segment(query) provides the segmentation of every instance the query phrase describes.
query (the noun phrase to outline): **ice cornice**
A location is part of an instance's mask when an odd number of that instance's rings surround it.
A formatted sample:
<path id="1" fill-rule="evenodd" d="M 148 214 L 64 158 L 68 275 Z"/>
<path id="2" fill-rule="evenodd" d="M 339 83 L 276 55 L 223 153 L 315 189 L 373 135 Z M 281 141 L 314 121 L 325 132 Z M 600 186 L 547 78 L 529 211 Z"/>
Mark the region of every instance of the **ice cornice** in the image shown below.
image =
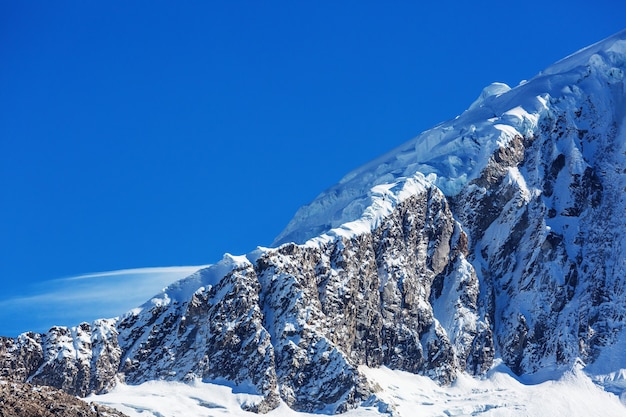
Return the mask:
<path id="1" fill-rule="evenodd" d="M 523 135 L 535 128 L 538 118 L 536 114 L 544 109 L 545 100 L 535 97 L 526 101 L 523 106 L 505 107 L 503 111 L 494 99 L 506 95 L 504 87 L 496 95 L 485 95 L 481 102 L 455 119 L 427 131 L 397 148 L 348 174 L 336 185 L 322 193 L 311 203 L 302 207 L 288 226 L 275 240 L 274 245 L 290 242 L 302 243 L 316 236 L 341 227 L 345 224 L 380 217 L 371 213 L 377 206 L 384 207 L 378 201 L 377 187 L 387 186 L 391 189 L 399 189 L 392 184 L 416 181 L 437 187 L 446 195 L 455 195 L 470 181 L 478 176 L 496 149 L 507 144 L 514 135 Z M 375 228 L 375 222 L 369 222 L 369 229 Z M 366 230 L 362 224 L 357 230 Z"/>

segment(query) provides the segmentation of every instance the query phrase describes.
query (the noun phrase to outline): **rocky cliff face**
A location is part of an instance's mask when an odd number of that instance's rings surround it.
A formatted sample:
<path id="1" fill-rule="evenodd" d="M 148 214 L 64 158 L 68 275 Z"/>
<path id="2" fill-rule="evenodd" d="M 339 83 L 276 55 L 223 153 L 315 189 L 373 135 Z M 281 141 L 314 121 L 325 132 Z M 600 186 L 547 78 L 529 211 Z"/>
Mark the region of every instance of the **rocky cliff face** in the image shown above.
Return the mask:
<path id="1" fill-rule="evenodd" d="M 99 321 L 92 327 L 85 323 L 73 329 L 53 328 L 46 335 L 26 334 L 14 340 L 4 338 L 2 347 L 3 369 L 20 369 L 18 379 L 55 386 L 77 395 L 105 391 L 118 380 L 133 384 L 152 379 L 188 380 L 196 377 L 211 381 L 225 379 L 240 384 L 250 384 L 266 398 L 251 409 L 263 412 L 277 406 L 280 399 L 299 411 L 342 411 L 371 397 L 373 390 L 358 370 L 359 365 L 390 367 L 425 374 L 444 384 L 450 383 L 461 370 L 479 374 L 490 366 L 493 356 L 492 328 L 477 315 L 478 280 L 467 260 L 467 237 L 453 217 L 444 194 L 424 182 L 422 192 L 406 200 L 372 232 L 348 239 L 339 237 L 319 245 L 288 244 L 264 251 L 254 263 L 244 258 L 226 257 L 219 266 L 229 271 L 213 285 L 202 285 L 187 299 L 155 299 L 138 312 L 114 321 Z M 198 272 L 191 282 L 207 283 L 216 266 Z"/>
<path id="2" fill-rule="evenodd" d="M 458 218 L 472 238 L 472 263 L 477 267 L 480 280 L 488 289 L 487 312 L 494 320 L 499 351 L 508 365 L 518 374 L 536 371 L 547 366 L 570 364 L 577 358 L 588 364 L 595 361 L 603 347 L 614 344 L 624 327 L 624 296 L 626 264 L 623 242 L 626 230 L 620 213 L 624 212 L 625 172 L 624 90 L 623 69 L 612 66 L 623 62 L 616 54 L 592 55 L 588 67 L 580 68 L 560 83 L 560 95 L 548 96 L 535 128 L 512 137 L 507 146 L 494 153 L 482 175 L 470 183 L 454 200 Z"/>
<path id="3" fill-rule="evenodd" d="M 470 109 L 453 121 L 443 124 L 351 174 L 298 213 L 276 243 L 285 243 L 240 257 L 226 256 L 221 262 L 167 288 L 142 307 L 118 319 L 102 320 L 72 328 L 55 327 L 45 334 L 26 333 L 15 339 L 0 339 L 0 372 L 7 378 L 55 386 L 77 395 L 106 391 L 119 382 L 134 384 L 153 379 L 230 381 L 263 394 L 265 399 L 249 409 L 263 413 L 277 406 L 281 400 L 296 410 L 341 412 L 370 398 L 375 391 L 358 366 L 384 366 L 426 375 L 443 384 L 450 384 L 460 372 L 483 375 L 498 355 L 517 374 L 570 366 L 579 360 L 604 372 L 626 368 L 626 362 L 603 365 L 602 354 L 618 347 L 626 324 L 626 227 L 623 219 L 626 185 L 626 98 L 623 75 L 626 65 L 626 31 L 558 63 L 514 90 L 500 84 L 489 87 Z"/>

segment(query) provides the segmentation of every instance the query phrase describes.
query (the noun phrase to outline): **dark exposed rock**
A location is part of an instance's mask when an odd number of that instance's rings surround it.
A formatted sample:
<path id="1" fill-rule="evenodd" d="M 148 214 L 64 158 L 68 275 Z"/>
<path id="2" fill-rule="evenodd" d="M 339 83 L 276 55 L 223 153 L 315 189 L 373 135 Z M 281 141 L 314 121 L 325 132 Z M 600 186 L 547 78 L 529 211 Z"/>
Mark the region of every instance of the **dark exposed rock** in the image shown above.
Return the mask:
<path id="1" fill-rule="evenodd" d="M 56 417 L 60 416 L 67 417 L 125 417 L 125 414 L 106 406 L 98 404 L 85 402 L 61 390 L 46 386 L 39 386 L 0 379 L 0 416 L 5 417 Z"/>

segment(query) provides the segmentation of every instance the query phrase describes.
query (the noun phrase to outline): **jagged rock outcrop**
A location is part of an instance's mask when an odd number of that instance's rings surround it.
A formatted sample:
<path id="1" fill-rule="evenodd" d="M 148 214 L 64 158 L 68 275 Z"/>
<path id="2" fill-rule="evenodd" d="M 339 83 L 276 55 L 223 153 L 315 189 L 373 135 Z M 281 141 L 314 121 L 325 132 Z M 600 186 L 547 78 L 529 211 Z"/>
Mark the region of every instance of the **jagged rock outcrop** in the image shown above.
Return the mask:
<path id="1" fill-rule="evenodd" d="M 0 362 L 1 376 L 17 381 L 28 381 L 36 384 L 56 387 L 74 395 L 85 396 L 93 392 L 101 392 L 116 384 L 115 378 L 121 352 L 117 342 L 115 326 L 116 320 L 97 320 L 91 325 L 83 323 L 76 327 L 70 328 L 57 326 L 52 328 L 45 334 L 25 333 L 14 339 L 0 338 Z"/>
<path id="2" fill-rule="evenodd" d="M 490 327 L 477 318 L 478 281 L 466 258 L 467 238 L 453 217 L 444 195 L 425 182 L 421 193 L 405 201 L 372 232 L 349 238 L 337 237 L 318 245 L 284 245 L 276 249 L 266 249 L 253 263 L 246 259 L 227 256 L 221 264 L 198 272 L 191 282 L 203 284 L 187 298 L 173 299 L 166 290 L 163 298 L 154 299 L 138 312 L 129 314 L 115 322 L 100 321 L 98 328 L 109 324 L 108 338 L 85 323 L 75 328 L 53 328 L 49 333 L 5 341 L 2 355 L 6 361 L 19 359 L 26 364 L 39 364 L 21 373 L 18 379 L 53 385 L 79 395 L 105 391 L 117 379 L 134 384 L 153 379 L 189 380 L 195 377 L 213 381 L 223 379 L 240 384 L 250 384 L 266 396 L 264 402 L 253 407 L 254 411 L 267 411 L 278 405 L 279 398 L 295 409 L 307 411 L 344 411 L 371 396 L 373 390 L 358 370 L 359 365 L 388 367 L 429 375 L 444 384 L 452 382 L 459 371 L 482 372 L 491 364 L 492 337 Z M 39 347 L 35 361 L 19 354 Z M 213 284 L 208 284 L 219 268 L 228 272 Z M 438 321 L 432 303 L 441 309 L 443 322 Z M 459 316 L 468 319 L 459 326 Z"/>
<path id="3" fill-rule="evenodd" d="M 106 391 L 119 382 L 136 384 L 153 379 L 225 381 L 246 386 L 265 397 L 262 402 L 249 406 L 251 411 L 267 412 L 283 401 L 298 411 L 342 412 L 370 398 L 376 392 L 358 368 L 384 366 L 429 376 L 441 384 L 450 384 L 460 372 L 484 375 L 497 355 L 517 374 L 574 365 L 578 361 L 593 365 L 626 334 L 626 227 L 622 217 L 626 207 L 626 96 L 623 73 L 626 68 L 626 31 L 557 63 L 530 81 L 511 90 L 501 83 L 487 88 L 469 110 L 352 173 L 301 210 L 277 240 L 276 248 L 262 248 L 244 257 L 225 256 L 222 261 L 170 286 L 143 306 L 122 317 L 70 328 L 56 327 L 44 334 L 25 333 L 14 339 L 0 338 L 0 373 L 15 380 L 52 385 L 78 395 Z M 626 362 L 609 365 L 626 369 Z"/>
<path id="4" fill-rule="evenodd" d="M 500 352 L 506 363 L 518 374 L 533 372 L 548 366 L 572 364 L 577 358 L 591 364 L 604 346 L 613 344 L 624 327 L 625 298 L 623 293 L 626 268 L 623 243 L 626 231 L 621 215 L 624 210 L 625 173 L 624 150 L 626 143 L 623 130 L 625 93 L 623 79 L 623 58 L 615 52 L 591 55 L 588 66 L 574 68 L 555 83 L 559 94 L 536 99 L 544 107 L 534 129 L 520 132 L 493 155 L 482 175 L 454 199 L 457 216 L 472 238 L 472 264 L 484 266 L 478 271 L 482 283 L 489 284 L 492 299 L 486 303 L 494 322 Z"/>

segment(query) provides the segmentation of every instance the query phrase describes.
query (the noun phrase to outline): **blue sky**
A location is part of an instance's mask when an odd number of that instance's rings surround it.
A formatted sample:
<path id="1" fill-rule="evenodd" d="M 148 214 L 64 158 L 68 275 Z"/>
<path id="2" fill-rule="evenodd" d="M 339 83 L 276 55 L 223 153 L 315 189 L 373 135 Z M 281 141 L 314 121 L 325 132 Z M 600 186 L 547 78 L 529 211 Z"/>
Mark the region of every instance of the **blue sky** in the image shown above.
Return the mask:
<path id="1" fill-rule="evenodd" d="M 220 260 L 224 252 L 242 254 L 271 243 L 297 210 L 348 172 L 427 129 L 462 112 L 494 80 L 516 85 L 560 58 L 625 28 L 626 4 L 617 0 L 554 2 L 408 2 L 340 1 L 301 2 L 213 1 L 0 2 L 0 275 L 3 285 L 0 295 L 0 334 L 13 335 L 28 329 L 42 330 L 53 324 L 72 325 L 104 315 L 118 315 L 187 270 L 178 269 L 151 276 L 135 268 L 209 264 Z M 97 274 L 78 282 L 67 277 L 125 269 L 124 274 Z"/>

